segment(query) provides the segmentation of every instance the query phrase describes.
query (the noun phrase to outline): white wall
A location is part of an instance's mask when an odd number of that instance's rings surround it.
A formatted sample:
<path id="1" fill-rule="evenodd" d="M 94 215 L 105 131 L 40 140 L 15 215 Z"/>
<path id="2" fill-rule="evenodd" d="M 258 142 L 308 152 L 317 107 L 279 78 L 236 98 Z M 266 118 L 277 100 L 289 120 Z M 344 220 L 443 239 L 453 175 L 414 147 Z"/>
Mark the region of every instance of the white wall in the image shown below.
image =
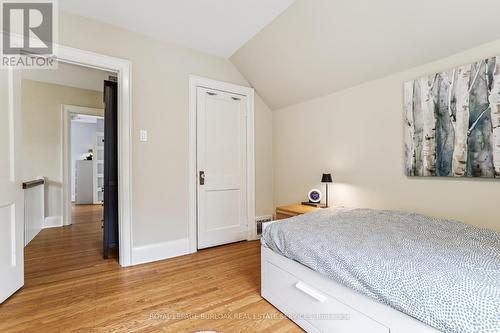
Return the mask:
<path id="1" fill-rule="evenodd" d="M 44 226 L 45 216 L 44 197 L 45 195 L 44 190 L 44 186 L 40 185 L 32 188 L 24 189 L 24 245 L 26 246 L 41 230 Z"/>
<path id="2" fill-rule="evenodd" d="M 134 247 L 168 243 L 186 239 L 188 235 L 187 213 L 188 145 L 188 109 L 189 75 L 193 74 L 227 82 L 248 86 L 248 83 L 229 60 L 204 54 L 184 47 L 163 42 L 86 18 L 63 12 L 59 18 L 60 35 L 59 42 L 65 45 L 131 60 L 132 66 L 132 178 L 133 195 L 132 220 L 133 243 Z M 256 168 L 261 175 L 270 181 L 266 184 L 257 184 L 257 198 L 266 197 L 265 203 L 258 198 L 256 209 L 258 215 L 272 212 L 272 170 L 270 160 L 269 141 L 256 141 Z M 270 137 L 271 127 L 268 122 L 271 118 L 270 110 L 261 102 L 256 104 L 256 137 Z M 139 142 L 139 132 L 142 128 L 148 130 L 149 142 Z"/>
<path id="3" fill-rule="evenodd" d="M 94 149 L 95 140 L 95 136 L 97 132 L 97 123 L 87 123 L 75 121 L 71 121 L 71 195 L 72 201 L 75 201 L 75 190 L 76 160 L 82 160 L 87 154 L 89 149 Z"/>
<path id="4" fill-rule="evenodd" d="M 418 212 L 438 217 L 457 219 L 470 224 L 500 230 L 499 206 L 500 194 L 499 180 L 431 178 L 408 178 L 404 176 L 403 159 L 403 82 L 421 76 L 500 54 L 500 40 L 432 63 L 360 85 L 343 91 L 278 110 L 273 112 L 274 174 L 275 204 L 282 204 L 298 202 L 306 198 L 307 191 L 312 187 L 325 188 L 320 182 L 321 172 L 332 171 L 334 182 L 330 197 L 334 204 L 382 209 L 395 209 Z"/>

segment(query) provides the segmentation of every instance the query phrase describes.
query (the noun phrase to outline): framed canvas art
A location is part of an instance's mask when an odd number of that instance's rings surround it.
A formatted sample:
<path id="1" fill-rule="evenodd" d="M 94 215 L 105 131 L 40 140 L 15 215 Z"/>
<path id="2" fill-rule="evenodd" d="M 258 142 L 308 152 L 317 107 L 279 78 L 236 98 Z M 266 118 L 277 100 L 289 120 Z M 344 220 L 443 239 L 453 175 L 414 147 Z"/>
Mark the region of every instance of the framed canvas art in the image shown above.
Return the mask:
<path id="1" fill-rule="evenodd" d="M 500 178 L 500 55 L 473 63 L 413 80 L 404 83 L 405 155 L 405 172 L 407 176 L 434 176 Z"/>

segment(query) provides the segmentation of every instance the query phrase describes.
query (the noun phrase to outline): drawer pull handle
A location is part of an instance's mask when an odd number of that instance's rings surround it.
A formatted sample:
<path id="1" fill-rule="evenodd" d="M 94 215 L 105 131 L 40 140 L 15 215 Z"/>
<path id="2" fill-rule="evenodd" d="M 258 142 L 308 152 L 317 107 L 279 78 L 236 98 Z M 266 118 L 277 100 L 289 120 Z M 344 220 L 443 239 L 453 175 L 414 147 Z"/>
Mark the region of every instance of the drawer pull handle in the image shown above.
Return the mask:
<path id="1" fill-rule="evenodd" d="M 325 296 L 311 287 L 302 282 L 297 282 L 295 285 L 296 288 L 313 298 L 320 302 L 324 302 L 328 299 Z"/>

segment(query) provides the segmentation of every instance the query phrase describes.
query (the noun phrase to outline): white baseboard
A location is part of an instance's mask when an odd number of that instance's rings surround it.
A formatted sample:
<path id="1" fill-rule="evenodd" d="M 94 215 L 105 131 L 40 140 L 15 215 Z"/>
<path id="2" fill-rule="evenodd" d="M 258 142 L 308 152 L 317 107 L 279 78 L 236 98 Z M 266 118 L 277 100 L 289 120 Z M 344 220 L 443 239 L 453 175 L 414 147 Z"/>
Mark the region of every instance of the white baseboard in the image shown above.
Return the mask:
<path id="1" fill-rule="evenodd" d="M 46 217 L 44 221 L 43 228 L 49 228 L 58 227 L 62 227 L 63 225 L 63 221 L 62 216 L 49 216 L 51 217 Z"/>
<path id="2" fill-rule="evenodd" d="M 134 247 L 132 251 L 132 265 L 136 265 L 150 262 L 162 260 L 183 255 L 190 253 L 189 250 L 189 241 L 187 238 L 177 240 L 154 244 L 144 246 Z"/>

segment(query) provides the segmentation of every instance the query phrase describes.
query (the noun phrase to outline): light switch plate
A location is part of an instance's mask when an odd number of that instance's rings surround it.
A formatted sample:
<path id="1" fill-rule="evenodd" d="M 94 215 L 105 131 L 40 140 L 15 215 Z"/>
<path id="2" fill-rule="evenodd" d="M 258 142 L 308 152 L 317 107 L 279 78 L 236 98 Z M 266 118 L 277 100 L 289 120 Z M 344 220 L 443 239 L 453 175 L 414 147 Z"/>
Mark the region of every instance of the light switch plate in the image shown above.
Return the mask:
<path id="1" fill-rule="evenodd" d="M 140 141 L 143 142 L 147 142 L 148 140 L 148 132 L 145 130 L 140 130 Z"/>

